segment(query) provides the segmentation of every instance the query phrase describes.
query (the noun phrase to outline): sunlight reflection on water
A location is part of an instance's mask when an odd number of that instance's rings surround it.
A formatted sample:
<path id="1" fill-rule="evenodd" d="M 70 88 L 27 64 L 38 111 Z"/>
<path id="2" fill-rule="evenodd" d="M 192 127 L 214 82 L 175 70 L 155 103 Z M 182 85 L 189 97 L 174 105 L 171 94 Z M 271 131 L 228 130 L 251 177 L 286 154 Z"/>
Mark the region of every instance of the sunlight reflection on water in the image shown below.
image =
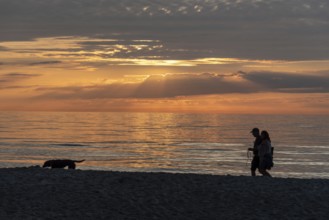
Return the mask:
<path id="1" fill-rule="evenodd" d="M 199 114 L 130 113 L 39 113 L 23 112 L 7 113 L 1 112 L 0 117 L 0 167 L 10 167 L 40 165 L 47 159 L 61 158 L 78 159 L 87 159 L 77 166 L 80 169 L 131 171 L 199 173 L 241 175 L 249 175 L 250 158 L 248 158 L 247 148 L 252 146 L 253 138 L 249 132 L 252 127 L 269 130 L 275 151 L 275 166 L 271 172 L 275 176 L 304 178 L 308 177 L 329 178 L 329 172 L 327 136 L 329 121 L 327 117 L 315 116 L 262 116 Z"/>

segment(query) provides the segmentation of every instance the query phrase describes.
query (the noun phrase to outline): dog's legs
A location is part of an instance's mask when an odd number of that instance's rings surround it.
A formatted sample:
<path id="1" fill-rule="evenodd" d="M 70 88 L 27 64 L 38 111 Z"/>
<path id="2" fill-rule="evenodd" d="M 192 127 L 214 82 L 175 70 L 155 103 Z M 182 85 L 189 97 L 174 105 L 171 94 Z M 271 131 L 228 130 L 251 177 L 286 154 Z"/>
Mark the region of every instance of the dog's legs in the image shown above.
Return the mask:
<path id="1" fill-rule="evenodd" d="M 75 163 L 73 163 L 69 165 L 68 168 L 71 169 L 75 169 L 76 166 Z"/>

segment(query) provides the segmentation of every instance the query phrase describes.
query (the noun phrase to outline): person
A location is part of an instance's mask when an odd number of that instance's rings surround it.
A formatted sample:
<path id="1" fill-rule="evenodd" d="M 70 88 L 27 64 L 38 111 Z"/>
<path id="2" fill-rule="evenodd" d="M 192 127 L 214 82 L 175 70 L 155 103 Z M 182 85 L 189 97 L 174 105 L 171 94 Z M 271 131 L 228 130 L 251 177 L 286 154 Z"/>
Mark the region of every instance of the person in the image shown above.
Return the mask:
<path id="1" fill-rule="evenodd" d="M 259 164 L 259 172 L 264 176 L 266 176 L 271 177 L 270 173 L 266 170 L 270 170 L 273 165 L 272 152 L 271 140 L 268 132 L 264 130 L 264 131 L 261 132 L 261 144 L 256 148 L 258 148 Z"/>
<path id="2" fill-rule="evenodd" d="M 257 147 L 261 144 L 262 140 L 260 134 L 260 132 L 258 128 L 253 128 L 250 133 L 255 137 L 255 139 L 254 143 L 253 148 L 248 148 L 248 151 L 252 151 L 253 153 L 253 158 L 251 164 L 251 174 L 252 176 L 256 176 L 256 171 L 259 167 L 259 162 L 258 149 Z"/>

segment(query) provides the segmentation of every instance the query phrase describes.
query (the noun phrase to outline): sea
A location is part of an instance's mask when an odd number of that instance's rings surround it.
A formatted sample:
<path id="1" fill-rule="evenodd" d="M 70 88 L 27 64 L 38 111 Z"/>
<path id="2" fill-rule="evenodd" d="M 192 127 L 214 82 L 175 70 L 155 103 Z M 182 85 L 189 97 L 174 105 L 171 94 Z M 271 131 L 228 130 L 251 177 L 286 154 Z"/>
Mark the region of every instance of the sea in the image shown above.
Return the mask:
<path id="1" fill-rule="evenodd" d="M 254 139 L 250 133 L 251 129 L 255 127 L 269 132 L 274 150 L 274 166 L 270 171 L 273 177 L 294 178 L 329 178 L 329 116 L 291 115 L 234 115 L 212 114 L 157 113 L 92 112 L 0 112 L 0 168 L 28 167 L 42 165 L 44 161 L 52 159 L 61 159 L 86 160 L 76 165 L 79 170 L 98 170 L 132 172 L 159 172 L 246 176 L 250 175 L 250 163 L 253 156 L 246 150 L 253 146 Z"/>

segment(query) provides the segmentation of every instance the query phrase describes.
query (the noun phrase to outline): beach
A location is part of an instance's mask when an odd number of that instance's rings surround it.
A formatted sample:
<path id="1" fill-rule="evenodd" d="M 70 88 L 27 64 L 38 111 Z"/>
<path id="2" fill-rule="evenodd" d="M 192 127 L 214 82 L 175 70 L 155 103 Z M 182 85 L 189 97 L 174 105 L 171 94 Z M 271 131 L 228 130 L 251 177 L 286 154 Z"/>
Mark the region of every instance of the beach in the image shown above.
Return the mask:
<path id="1" fill-rule="evenodd" d="M 45 169 L 36 167 L 28 168 L 10 168 L 0 169 L 0 219 L 7 219 L 328 219 L 329 211 L 329 179 L 293 179 L 239 176 L 224 176 L 210 175 L 128 172 L 94 171 L 58 169 Z"/>

